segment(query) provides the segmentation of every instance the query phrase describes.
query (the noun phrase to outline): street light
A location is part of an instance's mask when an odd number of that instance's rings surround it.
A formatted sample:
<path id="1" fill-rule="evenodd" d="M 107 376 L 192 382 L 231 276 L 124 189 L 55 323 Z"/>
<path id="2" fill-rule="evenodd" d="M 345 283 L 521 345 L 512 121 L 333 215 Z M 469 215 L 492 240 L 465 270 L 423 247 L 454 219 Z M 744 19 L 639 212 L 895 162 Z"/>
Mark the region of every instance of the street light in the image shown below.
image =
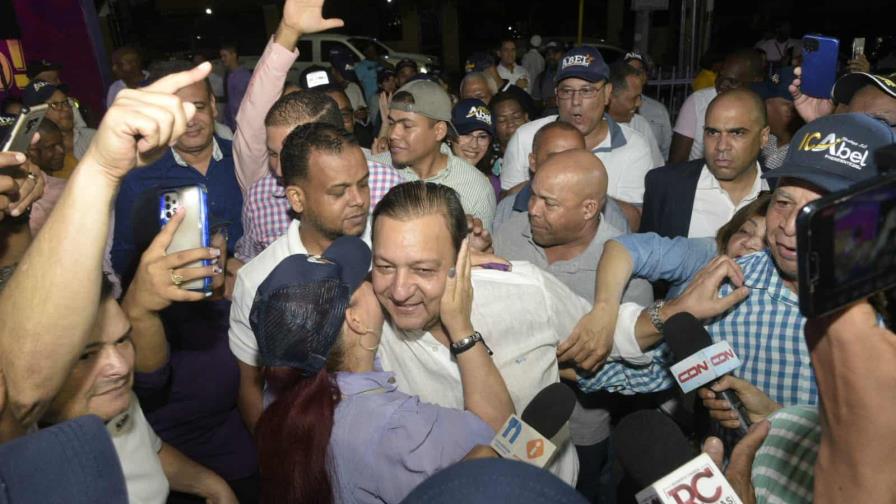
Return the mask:
<path id="1" fill-rule="evenodd" d="M 213 13 L 213 11 L 210 7 L 205 9 L 205 13 L 208 15 L 212 15 Z"/>

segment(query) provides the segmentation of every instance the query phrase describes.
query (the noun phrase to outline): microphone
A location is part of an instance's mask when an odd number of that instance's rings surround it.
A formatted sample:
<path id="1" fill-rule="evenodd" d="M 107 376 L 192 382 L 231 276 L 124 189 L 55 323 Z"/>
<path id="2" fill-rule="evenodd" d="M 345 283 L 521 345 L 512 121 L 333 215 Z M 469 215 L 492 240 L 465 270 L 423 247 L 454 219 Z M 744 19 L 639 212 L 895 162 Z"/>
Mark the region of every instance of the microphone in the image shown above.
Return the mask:
<path id="1" fill-rule="evenodd" d="M 527 462 L 541 468 L 549 464 L 557 449 L 569 440 L 568 420 L 571 416 L 576 403 L 576 396 L 569 387 L 562 383 L 554 383 L 541 390 L 529 403 L 520 416 L 511 415 L 492 440 L 491 447 L 503 458 L 508 458 Z"/>
<path id="2" fill-rule="evenodd" d="M 631 414 L 622 419 L 613 431 L 613 446 L 619 460 L 626 472 L 641 490 L 635 497 L 639 504 L 676 504 L 707 503 L 742 504 L 727 480 L 709 456 L 704 453 L 694 458 L 692 449 L 684 435 L 674 422 L 665 415 L 655 410 L 643 410 Z"/>
<path id="3" fill-rule="evenodd" d="M 740 367 L 742 363 L 728 343 L 724 341 L 714 344 L 711 337 L 699 320 L 689 313 L 683 312 L 670 317 L 666 322 L 663 334 L 676 362 L 670 369 L 676 381 L 685 394 L 704 386 L 711 385 L 723 376 Z M 730 389 L 716 394 L 727 400 L 739 417 L 740 425 L 736 432 L 739 438 L 745 436 L 751 423 L 747 412 L 736 393 Z"/>

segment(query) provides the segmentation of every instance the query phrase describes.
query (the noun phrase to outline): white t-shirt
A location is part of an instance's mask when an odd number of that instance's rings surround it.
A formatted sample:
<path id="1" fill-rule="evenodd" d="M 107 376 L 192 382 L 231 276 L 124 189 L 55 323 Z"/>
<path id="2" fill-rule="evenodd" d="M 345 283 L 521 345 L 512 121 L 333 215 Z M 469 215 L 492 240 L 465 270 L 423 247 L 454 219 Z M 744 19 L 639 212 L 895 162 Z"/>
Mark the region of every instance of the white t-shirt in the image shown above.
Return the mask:
<path id="1" fill-rule="evenodd" d="M 363 108 L 368 108 L 362 91 L 359 85 L 350 81 L 344 90 L 350 102 L 352 109 L 355 111 L 359 110 Z"/>
<path id="2" fill-rule="evenodd" d="M 644 179 L 649 170 L 658 166 L 655 162 L 649 146 L 643 135 L 628 126 L 617 123 L 605 115 L 609 125 L 608 135 L 592 152 L 603 162 L 608 174 L 608 196 L 637 205 L 643 203 Z M 536 132 L 544 125 L 557 120 L 558 115 L 551 115 L 522 125 L 513 135 L 506 149 L 501 172 L 501 188 L 507 190 L 529 179 L 529 165 L 528 158 Z"/>
<path id="3" fill-rule="evenodd" d="M 672 127 L 669 113 L 664 104 L 646 95 L 642 95 L 642 102 L 638 113 L 646 119 L 650 124 L 662 155 L 664 159 L 668 159 L 672 136 Z"/>
<path id="4" fill-rule="evenodd" d="M 512 71 L 499 63 L 496 67 L 500 77 L 509 81 L 509 83 L 515 85 L 519 79 L 527 79 L 529 85 L 523 89 L 527 91 L 531 88 L 532 80 L 527 70 L 523 66 L 515 64 Z"/>
<path id="5" fill-rule="evenodd" d="M 158 453 L 162 447 L 162 442 L 152 429 L 145 418 L 136 396 L 132 394 L 128 410 L 109 421 L 106 426 L 120 461 L 125 479 L 130 504 L 162 504 L 166 502 L 169 492 L 169 483 L 162 468 Z"/>
<path id="6" fill-rule="evenodd" d="M 557 345 L 568 336 L 581 317 L 591 309 L 590 305 L 550 274 L 527 262 L 514 261 L 511 272 L 475 269 L 472 278 L 475 293 L 471 321 L 494 353 L 493 360 L 505 381 L 516 410 L 519 414 L 541 389 L 560 380 L 556 352 Z M 387 323 L 384 327 L 378 355 L 384 370 L 395 372 L 399 389 L 411 395 L 418 395 L 424 401 L 456 409 L 464 409 L 463 391 L 458 367 L 448 348 L 440 343 L 428 332 L 419 331 L 407 333 L 394 329 Z M 569 443 L 547 469 L 573 486 L 578 476 L 578 461 L 573 444 Z"/>
<path id="7" fill-rule="evenodd" d="M 705 123 L 706 112 L 709 104 L 718 94 L 714 87 L 709 87 L 695 92 L 688 97 L 682 105 L 673 131 L 682 135 L 693 139 L 693 143 L 691 149 L 688 160 L 700 159 L 704 157 L 703 146 L 703 131 Z"/>
<path id="8" fill-rule="evenodd" d="M 750 192 L 736 206 L 732 201 L 729 194 L 721 186 L 705 164 L 702 169 L 695 193 L 694 202 L 688 234 L 688 238 L 715 237 L 719 228 L 728 222 L 736 212 L 748 204 L 756 200 L 760 191 L 768 189 L 767 181 L 761 178 L 761 171 L 757 162 L 756 167 L 756 177 Z"/>
<path id="9" fill-rule="evenodd" d="M 237 359 L 251 366 L 258 367 L 258 345 L 249 321 L 249 317 L 257 289 L 275 267 L 288 256 L 296 254 L 307 254 L 307 250 L 302 243 L 299 233 L 300 221 L 294 218 L 289 225 L 287 232 L 241 268 L 238 272 L 233 294 L 230 315 L 229 341 L 231 351 Z M 370 220 L 361 238 L 370 246 Z"/>

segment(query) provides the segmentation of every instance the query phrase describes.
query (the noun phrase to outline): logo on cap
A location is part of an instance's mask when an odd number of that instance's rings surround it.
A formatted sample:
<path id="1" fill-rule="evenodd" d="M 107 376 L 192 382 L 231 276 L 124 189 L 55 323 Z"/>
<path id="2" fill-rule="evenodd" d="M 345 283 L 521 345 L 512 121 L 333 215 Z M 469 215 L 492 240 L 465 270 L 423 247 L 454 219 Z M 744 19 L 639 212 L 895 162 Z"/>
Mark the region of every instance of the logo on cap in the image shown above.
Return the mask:
<path id="1" fill-rule="evenodd" d="M 466 118 L 474 118 L 491 126 L 492 122 L 490 113 L 488 109 L 482 106 L 472 106 L 466 115 Z"/>
<path id="2" fill-rule="evenodd" d="M 582 55 L 574 55 L 568 56 L 563 58 L 561 66 L 561 69 L 565 69 L 572 66 L 582 66 L 586 67 L 590 66 L 593 61 L 593 56 L 589 54 Z"/>
<path id="3" fill-rule="evenodd" d="M 846 165 L 861 171 L 867 164 L 869 152 L 868 145 L 854 141 L 844 136 L 837 138 L 836 133 L 830 133 L 825 136 L 816 131 L 805 135 L 799 146 L 799 151 L 814 152 L 828 152 L 823 156 L 827 159 Z"/>
<path id="4" fill-rule="evenodd" d="M 33 82 L 32 87 L 35 92 L 39 91 L 44 87 L 45 87 L 51 84 L 49 82 L 41 81 L 37 81 Z"/>
<path id="5" fill-rule="evenodd" d="M 896 83 L 893 82 L 893 81 L 886 77 L 882 76 L 877 76 L 878 79 L 884 82 L 887 86 L 896 88 Z"/>

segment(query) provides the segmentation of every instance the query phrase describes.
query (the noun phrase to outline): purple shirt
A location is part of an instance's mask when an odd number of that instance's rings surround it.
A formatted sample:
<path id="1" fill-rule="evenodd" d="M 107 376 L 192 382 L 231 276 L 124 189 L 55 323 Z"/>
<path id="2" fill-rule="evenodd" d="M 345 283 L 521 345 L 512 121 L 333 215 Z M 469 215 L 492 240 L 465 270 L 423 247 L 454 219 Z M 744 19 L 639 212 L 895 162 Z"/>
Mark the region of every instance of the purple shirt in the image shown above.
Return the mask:
<path id="1" fill-rule="evenodd" d="M 420 483 L 436 472 L 459 461 L 478 444 L 489 444 L 494 436 L 494 431 L 475 414 L 422 402 L 418 396 L 410 396 L 397 390 L 393 372 L 373 372 L 364 373 L 338 373 L 337 382 L 343 396 L 336 410 L 330 445 L 337 488 L 336 502 L 353 503 L 366 503 L 399 502 Z"/>
<path id="2" fill-rule="evenodd" d="M 176 304 L 162 313 L 169 345 L 170 359 L 161 369 L 151 373 L 136 373 L 134 387 L 147 419 L 160 438 L 173 446 L 195 461 L 213 470 L 226 480 L 242 479 L 257 473 L 257 458 L 255 444 L 237 409 L 237 401 L 240 375 L 236 359 L 230 351 L 228 341 L 228 323 L 230 301 L 209 301 L 205 302 Z"/>
<path id="3" fill-rule="evenodd" d="M 225 80 L 227 100 L 225 111 L 225 122 L 234 132 L 237 128 L 236 119 L 239 108 L 245 94 L 251 78 L 252 72 L 245 68 L 240 67 L 235 70 L 228 72 Z"/>

